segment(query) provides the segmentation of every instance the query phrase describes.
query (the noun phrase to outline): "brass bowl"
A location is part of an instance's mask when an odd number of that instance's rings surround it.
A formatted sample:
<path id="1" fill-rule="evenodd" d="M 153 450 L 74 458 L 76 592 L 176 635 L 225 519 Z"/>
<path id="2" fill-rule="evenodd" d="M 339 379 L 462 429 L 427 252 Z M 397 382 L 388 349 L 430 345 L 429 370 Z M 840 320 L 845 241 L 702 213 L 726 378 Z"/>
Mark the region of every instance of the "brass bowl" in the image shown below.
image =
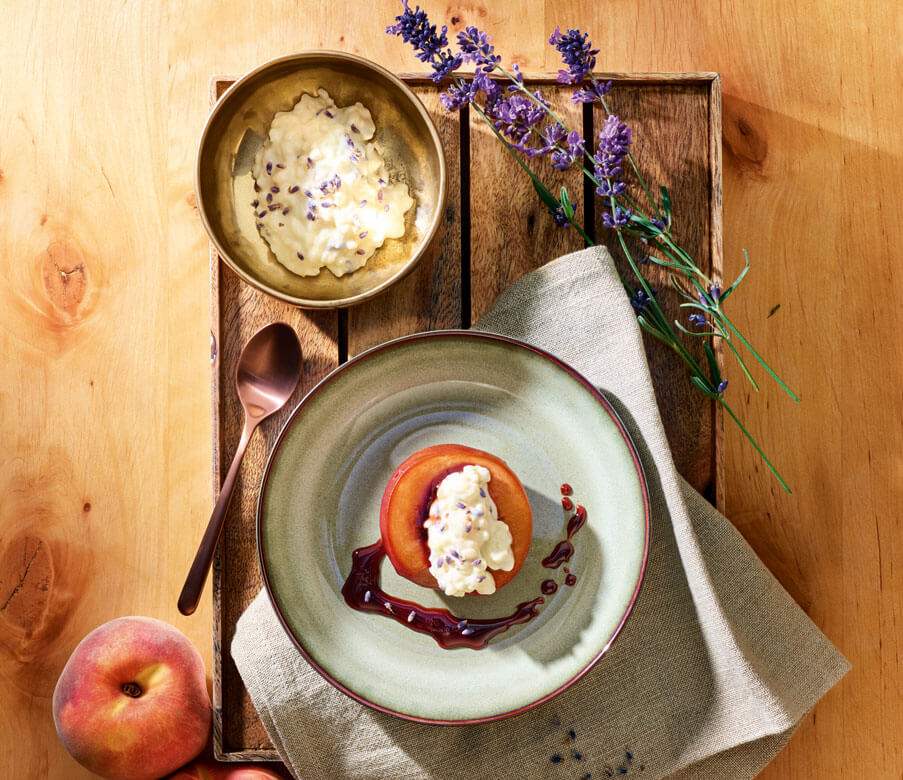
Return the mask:
<path id="1" fill-rule="evenodd" d="M 201 219 L 220 256 L 244 281 L 279 299 L 303 308 L 335 308 L 348 306 L 370 298 L 405 276 L 421 258 L 438 228 L 446 198 L 446 164 L 436 127 L 421 102 L 401 80 L 385 69 L 358 56 L 339 52 L 311 51 L 272 60 L 249 72 L 227 90 L 211 112 L 201 137 L 196 170 L 196 193 Z M 371 113 L 377 129 L 372 141 L 381 152 L 390 171 L 406 183 L 415 203 L 405 216 L 405 236 L 387 240 L 361 269 L 338 278 L 324 267 L 317 276 L 299 277 L 278 263 L 256 228 L 252 167 L 254 156 L 264 141 L 276 112 L 291 110 L 305 91 L 316 96 L 317 88 L 325 88 L 339 107 L 360 101 Z"/>

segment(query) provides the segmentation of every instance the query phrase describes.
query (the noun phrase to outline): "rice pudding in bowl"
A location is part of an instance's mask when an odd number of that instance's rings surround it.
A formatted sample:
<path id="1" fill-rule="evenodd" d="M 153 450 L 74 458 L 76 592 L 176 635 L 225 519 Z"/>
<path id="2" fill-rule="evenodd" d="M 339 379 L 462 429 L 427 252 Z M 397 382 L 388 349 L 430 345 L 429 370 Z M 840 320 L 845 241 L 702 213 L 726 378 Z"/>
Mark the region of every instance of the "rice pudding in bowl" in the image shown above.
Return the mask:
<path id="1" fill-rule="evenodd" d="M 334 308 L 352 305 L 378 294 L 410 272 L 423 255 L 437 231 L 445 210 L 446 166 L 440 139 L 429 113 L 407 85 L 385 69 L 352 54 L 319 51 L 283 57 L 260 66 L 228 87 L 215 106 L 202 136 L 197 163 L 196 191 L 200 215 L 218 255 L 242 280 L 279 299 L 304 308 Z M 293 114 L 298 103 L 321 99 L 321 89 L 336 108 L 349 111 L 358 104 L 369 113 L 374 135 L 364 140 L 364 120 L 349 113 L 344 130 L 331 141 L 333 158 L 342 152 L 367 154 L 372 167 L 372 194 L 384 210 L 391 192 L 403 229 L 374 220 L 372 233 L 363 222 L 376 214 L 358 213 L 361 228 L 354 232 L 354 211 L 345 212 L 346 221 L 326 219 L 321 226 L 333 225 L 288 254 L 293 242 L 285 241 L 282 263 L 277 257 L 279 217 L 292 217 L 296 207 L 307 224 L 307 189 L 317 203 L 316 215 L 335 207 L 320 203 L 320 184 L 343 193 L 359 194 L 339 169 L 310 181 L 317 190 L 299 181 L 283 181 L 284 170 L 274 166 L 268 180 L 264 158 L 255 178 L 255 165 L 279 114 Z M 327 251 L 323 257 L 310 260 L 309 255 L 318 253 L 324 241 Z M 304 197 L 304 202 L 278 200 L 289 195 Z M 340 241 L 351 256 L 330 247 Z M 362 200 L 371 201 L 366 195 L 359 195 L 356 210 Z M 291 257 L 300 264 L 290 269 Z M 269 207 L 282 202 L 282 209 Z M 348 145 L 347 132 L 355 148 Z M 361 133 L 349 129 L 352 123 Z M 364 264 L 353 267 L 363 257 Z"/>
<path id="2" fill-rule="evenodd" d="M 305 93 L 291 111 L 276 113 L 265 142 L 255 156 L 253 167 L 255 197 L 249 207 L 255 211 L 257 228 L 280 264 L 299 276 L 316 276 L 324 266 L 337 277 L 356 271 L 390 238 L 401 238 L 405 231 L 405 215 L 414 204 L 404 181 L 389 182 L 390 173 L 376 145 L 371 142 L 376 130 L 369 110 L 359 102 L 347 107 L 337 107 L 326 90 L 320 89 L 315 97 Z"/>

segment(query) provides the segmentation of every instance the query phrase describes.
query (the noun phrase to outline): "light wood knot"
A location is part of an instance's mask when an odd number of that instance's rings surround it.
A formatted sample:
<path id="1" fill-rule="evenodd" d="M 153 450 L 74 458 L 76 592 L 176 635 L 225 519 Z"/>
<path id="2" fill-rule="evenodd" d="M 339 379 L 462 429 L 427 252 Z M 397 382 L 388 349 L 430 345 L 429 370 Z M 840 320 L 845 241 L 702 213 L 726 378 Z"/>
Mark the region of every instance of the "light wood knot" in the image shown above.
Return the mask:
<path id="1" fill-rule="evenodd" d="M 768 152 L 768 143 L 764 136 L 747 117 L 732 111 L 726 111 L 723 126 L 723 140 L 725 151 L 735 162 L 740 170 L 751 171 L 759 174 L 764 168 Z"/>
<path id="2" fill-rule="evenodd" d="M 43 625 L 51 595 L 55 574 L 51 552 L 45 540 L 33 533 L 21 533 L 0 551 L 0 618 L 8 627 L 29 637 Z"/>
<path id="3" fill-rule="evenodd" d="M 79 251 L 70 245 L 59 241 L 54 241 L 45 249 L 41 269 L 45 293 L 53 306 L 60 313 L 71 323 L 78 318 L 79 309 L 86 296 L 88 281 L 88 274 L 86 264 Z"/>

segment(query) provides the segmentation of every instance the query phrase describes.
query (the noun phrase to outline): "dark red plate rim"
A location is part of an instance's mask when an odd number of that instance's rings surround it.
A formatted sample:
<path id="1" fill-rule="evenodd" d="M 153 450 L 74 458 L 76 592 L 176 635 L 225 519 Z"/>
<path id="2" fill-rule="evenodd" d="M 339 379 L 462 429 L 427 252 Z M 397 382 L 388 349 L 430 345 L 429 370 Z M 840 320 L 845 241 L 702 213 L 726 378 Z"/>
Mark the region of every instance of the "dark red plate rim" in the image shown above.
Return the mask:
<path id="1" fill-rule="evenodd" d="M 263 581 L 270 601 L 279 620 L 290 639 L 315 670 L 332 685 L 353 699 L 376 710 L 407 720 L 431 725 L 469 725 L 494 721 L 520 714 L 549 700 L 569 687 L 586 674 L 608 650 L 622 629 L 636 602 L 643 582 L 648 558 L 650 535 L 651 507 L 645 474 L 635 446 L 626 428 L 615 410 L 599 390 L 573 367 L 547 351 L 522 341 L 504 335 L 468 330 L 439 330 L 404 336 L 373 347 L 349 360 L 326 376 L 303 397 L 286 421 L 279 433 L 267 460 L 258 497 L 256 516 L 256 532 L 259 564 Z M 271 586 L 264 559 L 262 529 L 262 506 L 272 463 L 287 432 L 296 417 L 312 399 L 338 375 L 355 367 L 377 354 L 406 343 L 431 339 L 455 339 L 470 338 L 508 344 L 521 348 L 545 358 L 577 380 L 601 405 L 616 425 L 632 458 L 640 484 L 643 503 L 644 527 L 644 541 L 642 561 L 634 591 L 622 617 L 610 638 L 586 665 L 566 682 L 547 694 L 518 708 L 489 716 L 470 719 L 449 720 L 428 718 L 397 711 L 369 700 L 349 688 L 326 672 L 306 650 L 299 638 L 294 635 L 279 606 Z"/>

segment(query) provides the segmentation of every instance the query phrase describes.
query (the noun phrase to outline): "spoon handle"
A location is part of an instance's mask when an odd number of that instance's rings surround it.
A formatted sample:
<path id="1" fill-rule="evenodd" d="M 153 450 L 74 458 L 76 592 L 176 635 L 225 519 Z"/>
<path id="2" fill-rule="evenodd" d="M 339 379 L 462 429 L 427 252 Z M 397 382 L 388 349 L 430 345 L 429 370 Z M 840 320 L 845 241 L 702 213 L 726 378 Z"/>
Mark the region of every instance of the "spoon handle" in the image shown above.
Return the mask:
<path id="1" fill-rule="evenodd" d="M 220 494 L 214 508 L 209 522 L 183 586 L 178 602 L 178 609 L 184 615 L 192 615 L 196 610 L 219 539 L 241 462 L 248 443 L 259 421 L 250 419 L 246 416 L 242 434 L 230 467 L 222 485 Z"/>

